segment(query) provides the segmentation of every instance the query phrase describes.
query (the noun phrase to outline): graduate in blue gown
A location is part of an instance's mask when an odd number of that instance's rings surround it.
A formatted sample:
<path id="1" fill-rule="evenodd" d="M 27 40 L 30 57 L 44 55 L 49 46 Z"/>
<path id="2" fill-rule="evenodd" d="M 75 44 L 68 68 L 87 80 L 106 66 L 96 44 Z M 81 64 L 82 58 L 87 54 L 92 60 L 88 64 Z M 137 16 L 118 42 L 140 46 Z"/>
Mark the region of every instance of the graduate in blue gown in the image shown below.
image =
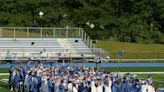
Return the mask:
<path id="1" fill-rule="evenodd" d="M 112 92 L 121 92 L 121 86 L 118 81 L 118 80 L 112 83 Z"/>
<path id="2" fill-rule="evenodd" d="M 124 80 L 121 84 L 121 92 L 128 92 L 128 83 L 124 78 Z"/>
<path id="3" fill-rule="evenodd" d="M 79 88 L 78 92 L 87 92 L 87 89 L 85 85 L 84 87 L 84 83 L 81 83 L 79 87 Z"/>
<path id="4" fill-rule="evenodd" d="M 31 84 L 30 88 L 30 92 L 38 92 L 38 81 L 36 77 L 34 76 L 33 75 Z"/>
<path id="5" fill-rule="evenodd" d="M 64 88 L 63 82 L 65 81 L 61 80 L 61 83 L 59 85 L 59 92 L 64 92 L 65 89 Z"/>
<path id="6" fill-rule="evenodd" d="M 37 89 L 38 91 L 36 92 L 40 92 L 40 89 L 39 89 L 41 86 L 42 85 L 42 81 L 40 76 L 36 76 L 38 82 Z"/>
<path id="7" fill-rule="evenodd" d="M 14 66 L 12 65 L 9 70 L 9 88 L 11 89 L 12 84 L 12 80 L 14 68 Z"/>
<path id="8" fill-rule="evenodd" d="M 49 92 L 52 92 L 54 85 L 53 87 L 53 83 L 52 80 L 48 79 L 48 88 Z"/>
<path id="9" fill-rule="evenodd" d="M 21 79 L 20 74 L 18 70 L 16 70 L 16 74 L 14 78 L 14 87 L 17 92 L 19 89 L 19 87 Z"/>

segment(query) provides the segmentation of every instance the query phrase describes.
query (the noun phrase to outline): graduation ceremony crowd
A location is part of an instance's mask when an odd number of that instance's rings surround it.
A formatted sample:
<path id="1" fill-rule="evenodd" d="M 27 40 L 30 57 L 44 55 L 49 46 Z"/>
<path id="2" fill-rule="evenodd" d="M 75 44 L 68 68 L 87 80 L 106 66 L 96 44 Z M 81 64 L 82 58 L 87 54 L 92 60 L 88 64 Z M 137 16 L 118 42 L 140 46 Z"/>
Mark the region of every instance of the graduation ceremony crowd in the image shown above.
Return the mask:
<path id="1" fill-rule="evenodd" d="M 127 73 L 127 74 L 116 73 L 104 72 L 99 72 L 93 68 L 89 67 L 79 66 L 64 66 L 58 67 L 60 66 L 52 67 L 44 67 L 40 64 L 41 65 L 31 66 L 32 67 L 26 66 L 12 66 L 9 71 L 10 72 L 9 81 L 9 86 L 11 91 L 20 92 L 155 92 L 155 90 L 153 86 L 152 85 L 153 82 L 151 76 L 143 80 L 141 80 L 136 76 Z"/>

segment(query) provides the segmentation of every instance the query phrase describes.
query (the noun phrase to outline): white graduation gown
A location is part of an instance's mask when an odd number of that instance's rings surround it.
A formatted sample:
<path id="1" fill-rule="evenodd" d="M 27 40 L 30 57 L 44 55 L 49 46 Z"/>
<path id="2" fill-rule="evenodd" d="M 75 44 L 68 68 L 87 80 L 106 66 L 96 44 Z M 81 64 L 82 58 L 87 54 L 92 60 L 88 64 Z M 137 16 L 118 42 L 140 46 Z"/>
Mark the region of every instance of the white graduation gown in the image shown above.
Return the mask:
<path id="1" fill-rule="evenodd" d="M 93 81 L 91 81 L 91 92 L 96 92 L 95 82 Z"/>
<path id="2" fill-rule="evenodd" d="M 72 83 L 69 83 L 68 86 L 68 92 L 72 92 L 73 90 L 73 88 Z"/>
<path id="3" fill-rule="evenodd" d="M 103 92 L 103 86 L 101 85 L 96 88 L 96 92 Z"/>
<path id="4" fill-rule="evenodd" d="M 104 86 L 105 90 L 104 92 L 112 92 L 110 84 L 109 86 L 106 85 Z"/>
<path id="5" fill-rule="evenodd" d="M 154 86 L 153 88 L 150 84 L 148 87 L 148 92 L 155 92 Z"/>
<path id="6" fill-rule="evenodd" d="M 78 92 L 78 91 L 76 87 L 73 87 L 73 92 Z"/>
<path id="7" fill-rule="evenodd" d="M 148 89 L 148 85 L 142 85 L 141 88 L 141 92 L 147 92 Z"/>

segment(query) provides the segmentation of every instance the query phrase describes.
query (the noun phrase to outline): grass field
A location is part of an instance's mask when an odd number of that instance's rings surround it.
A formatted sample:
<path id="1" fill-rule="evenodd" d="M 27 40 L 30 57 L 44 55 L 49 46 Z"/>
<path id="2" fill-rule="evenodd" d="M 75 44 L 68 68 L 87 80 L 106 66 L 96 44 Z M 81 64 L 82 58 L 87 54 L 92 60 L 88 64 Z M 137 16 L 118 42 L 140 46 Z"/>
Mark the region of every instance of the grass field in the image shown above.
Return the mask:
<path id="1" fill-rule="evenodd" d="M 112 41 L 106 40 L 108 41 L 98 41 L 96 45 L 98 45 L 96 46 L 104 49 L 111 53 L 115 53 L 121 50 L 122 50 L 126 53 L 164 53 L 164 45 L 162 44 L 148 44 L 132 43 L 122 42 Z"/>
<path id="2" fill-rule="evenodd" d="M 114 58 L 121 59 L 153 59 L 158 58 L 163 59 L 164 57 L 164 45 L 162 44 L 148 44 L 132 43 L 122 42 L 112 41 L 106 40 L 108 41 L 98 41 L 96 45 L 98 45 L 96 46 L 105 50 L 110 53 L 110 56 L 113 60 Z M 122 51 L 126 54 L 124 54 L 121 56 L 120 57 L 117 53 L 119 52 L 117 51 Z"/>
<path id="3" fill-rule="evenodd" d="M 0 71 L 0 73 L 8 73 L 9 72 L 9 68 L 1 68 Z"/>

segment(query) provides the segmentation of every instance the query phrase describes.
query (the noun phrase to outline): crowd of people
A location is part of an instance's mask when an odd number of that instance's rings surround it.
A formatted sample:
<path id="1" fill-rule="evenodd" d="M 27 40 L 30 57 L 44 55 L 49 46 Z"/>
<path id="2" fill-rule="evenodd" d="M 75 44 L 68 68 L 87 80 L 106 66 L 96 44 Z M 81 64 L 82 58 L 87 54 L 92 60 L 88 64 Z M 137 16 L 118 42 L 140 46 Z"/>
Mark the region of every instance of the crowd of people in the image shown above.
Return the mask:
<path id="1" fill-rule="evenodd" d="M 155 92 L 155 90 L 153 86 L 152 85 L 153 81 L 150 75 L 147 79 L 141 80 L 135 75 L 136 76 L 129 74 L 113 73 L 95 70 L 93 67 L 75 66 L 65 66 L 67 65 L 52 67 L 45 67 L 41 64 L 33 66 L 13 66 L 10 68 L 9 85 L 11 91 L 20 92 Z"/>

